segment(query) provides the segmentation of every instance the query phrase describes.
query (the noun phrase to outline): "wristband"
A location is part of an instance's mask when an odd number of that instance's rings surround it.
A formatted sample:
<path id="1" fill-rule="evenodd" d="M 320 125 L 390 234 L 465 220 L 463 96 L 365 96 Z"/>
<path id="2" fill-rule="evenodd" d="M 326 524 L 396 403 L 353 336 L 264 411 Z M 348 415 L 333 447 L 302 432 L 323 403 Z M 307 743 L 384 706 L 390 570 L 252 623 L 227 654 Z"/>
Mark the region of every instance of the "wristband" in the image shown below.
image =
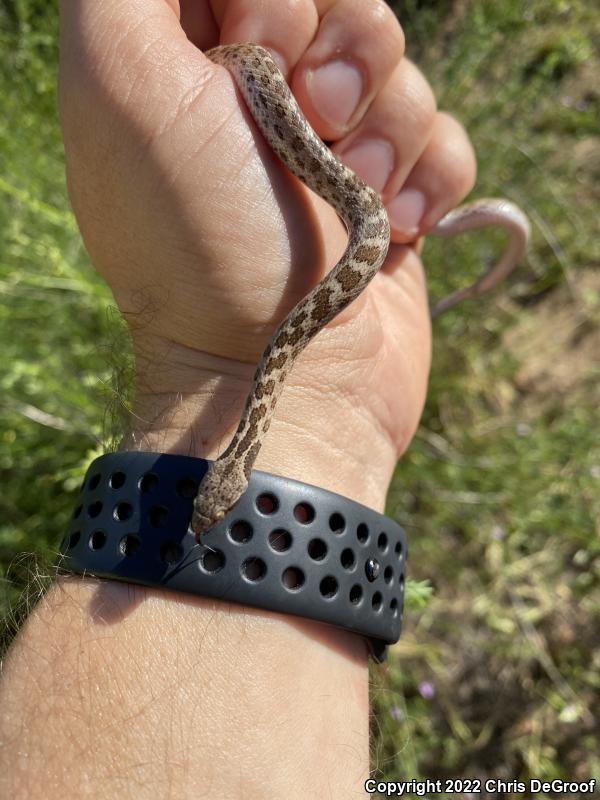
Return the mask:
<path id="1" fill-rule="evenodd" d="M 391 519 L 345 497 L 308 484 L 259 471 L 252 471 L 247 491 L 221 522 L 204 535 L 199 546 L 189 527 L 194 496 L 210 461 L 187 456 L 141 452 L 117 452 L 100 456 L 88 467 L 69 529 L 61 544 L 61 566 L 72 571 L 210 597 L 313 619 L 366 636 L 372 658 L 379 663 L 387 657 L 387 645 L 398 641 L 402 623 L 407 545 L 406 532 Z"/>

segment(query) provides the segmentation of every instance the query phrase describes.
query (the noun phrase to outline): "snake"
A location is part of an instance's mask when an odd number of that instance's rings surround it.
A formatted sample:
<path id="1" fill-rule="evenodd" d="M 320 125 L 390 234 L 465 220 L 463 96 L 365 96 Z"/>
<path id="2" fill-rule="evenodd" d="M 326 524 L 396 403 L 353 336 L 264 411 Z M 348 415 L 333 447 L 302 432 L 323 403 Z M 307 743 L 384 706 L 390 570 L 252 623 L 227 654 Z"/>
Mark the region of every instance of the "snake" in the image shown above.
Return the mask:
<path id="1" fill-rule="evenodd" d="M 390 243 L 390 228 L 387 213 L 378 194 L 338 159 L 313 130 L 300 109 L 282 73 L 267 49 L 251 42 L 216 47 L 204 53 L 211 61 L 226 68 L 232 76 L 258 128 L 276 155 L 296 177 L 333 207 L 347 229 L 348 244 L 340 260 L 292 309 L 273 333 L 258 363 L 237 429 L 225 451 L 211 462 L 199 485 L 194 501 L 190 527 L 197 541 L 227 515 L 247 489 L 251 471 L 272 421 L 276 404 L 290 370 L 313 337 L 365 290 L 384 262 Z M 463 205 L 449 212 L 428 233 L 440 236 L 452 236 L 481 227 L 499 226 L 508 233 L 507 244 L 499 260 L 473 284 L 448 296 L 430 309 L 432 319 L 465 299 L 475 297 L 492 288 L 508 275 L 525 253 L 529 235 L 529 223 L 522 210 L 508 199 L 487 198 Z"/>

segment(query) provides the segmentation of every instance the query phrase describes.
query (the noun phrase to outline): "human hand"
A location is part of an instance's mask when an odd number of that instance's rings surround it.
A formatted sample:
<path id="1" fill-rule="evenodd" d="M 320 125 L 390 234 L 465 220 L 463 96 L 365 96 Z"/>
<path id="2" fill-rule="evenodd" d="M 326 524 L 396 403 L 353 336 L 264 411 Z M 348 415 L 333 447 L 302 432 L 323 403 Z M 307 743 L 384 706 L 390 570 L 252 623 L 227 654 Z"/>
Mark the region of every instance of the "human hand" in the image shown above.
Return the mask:
<path id="1" fill-rule="evenodd" d="M 257 467 L 315 483 L 382 510 L 392 468 L 414 434 L 423 406 L 429 365 L 430 331 L 422 265 L 411 243 L 461 200 L 474 184 L 475 162 L 467 136 L 454 118 L 437 111 L 431 89 L 416 67 L 403 58 L 403 33 L 388 7 L 380 2 L 270 0 L 257 7 L 242 0 L 206 3 L 153 0 L 128 4 L 79 0 L 62 6 L 60 95 L 70 194 L 86 245 L 130 326 L 137 358 L 137 425 L 130 443 L 144 439 L 145 449 L 178 450 L 213 457 L 222 450 L 236 424 L 256 362 L 276 325 L 337 260 L 345 247 L 345 233 L 334 212 L 287 172 L 259 135 L 228 73 L 205 58 L 202 51 L 219 44 L 252 39 L 274 51 L 308 120 L 339 156 L 382 195 L 390 215 L 394 243 L 385 266 L 363 295 L 312 342 L 289 377 Z"/>

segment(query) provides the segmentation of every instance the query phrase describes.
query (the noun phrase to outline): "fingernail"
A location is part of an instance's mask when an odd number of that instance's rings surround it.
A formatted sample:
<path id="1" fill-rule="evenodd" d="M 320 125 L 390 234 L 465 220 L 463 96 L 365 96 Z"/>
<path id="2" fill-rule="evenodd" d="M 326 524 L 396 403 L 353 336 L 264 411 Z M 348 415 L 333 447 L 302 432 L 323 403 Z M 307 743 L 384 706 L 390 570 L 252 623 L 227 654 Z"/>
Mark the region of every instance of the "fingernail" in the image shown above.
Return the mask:
<path id="1" fill-rule="evenodd" d="M 394 160 L 394 152 L 390 143 L 384 140 L 375 139 L 353 144 L 347 151 L 342 153 L 342 158 L 345 164 L 357 174 L 374 189 L 378 192 L 382 191 L 393 168 Z"/>
<path id="2" fill-rule="evenodd" d="M 362 94 L 363 85 L 362 76 L 359 70 L 348 62 L 336 60 L 328 63 L 315 70 L 310 70 L 307 75 L 307 88 L 315 109 L 323 119 L 335 127 L 343 127 L 347 124 L 358 105 Z"/>
<path id="3" fill-rule="evenodd" d="M 416 235 L 419 229 L 419 225 L 423 217 L 426 206 L 426 197 L 421 191 L 411 188 L 406 188 L 399 193 L 387 206 L 390 223 L 397 231 L 408 236 Z"/>

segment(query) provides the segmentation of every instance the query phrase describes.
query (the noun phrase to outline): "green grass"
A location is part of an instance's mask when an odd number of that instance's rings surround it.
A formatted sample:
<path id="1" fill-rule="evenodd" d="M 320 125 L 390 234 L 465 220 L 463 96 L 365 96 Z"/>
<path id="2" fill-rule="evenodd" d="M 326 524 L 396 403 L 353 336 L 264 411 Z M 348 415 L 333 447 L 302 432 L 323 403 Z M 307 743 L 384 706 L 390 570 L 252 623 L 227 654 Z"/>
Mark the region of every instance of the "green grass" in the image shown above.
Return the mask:
<path id="1" fill-rule="evenodd" d="M 375 676 L 373 729 L 376 739 L 373 762 L 384 776 L 519 778 L 600 778 L 600 738 L 598 728 L 600 671 L 600 438 L 598 421 L 600 362 L 600 244 L 598 214 L 600 187 L 600 100 L 596 78 L 600 64 L 600 16 L 589 2 L 468 2 L 406 6 L 400 17 L 407 35 L 408 51 L 436 88 L 440 106 L 457 114 L 472 136 L 480 160 L 476 196 L 505 194 L 528 210 L 534 229 L 530 258 L 498 296 L 440 319 L 434 328 L 434 362 L 427 408 L 411 450 L 399 465 L 388 508 L 411 533 L 410 575 L 430 582 L 435 592 L 424 610 L 411 614 L 386 676 Z M 470 239 L 451 245 L 431 241 L 425 252 L 433 294 L 451 289 L 455 265 L 475 276 L 481 259 L 491 257 L 487 237 Z M 418 690 L 423 681 L 433 684 L 435 696 L 426 700 Z"/>
<path id="2" fill-rule="evenodd" d="M 411 539 L 411 598 L 404 634 L 385 668 L 373 668 L 373 764 L 378 777 L 600 778 L 600 534 L 599 335 L 600 303 L 600 119 L 597 77 L 600 66 L 600 17 L 592 2 L 566 0 L 423 2 L 403 2 L 400 17 L 407 35 L 408 51 L 433 84 L 441 107 L 455 113 L 471 133 L 479 158 L 479 180 L 474 196 L 506 195 L 528 209 L 534 231 L 529 259 L 500 292 L 480 305 L 466 305 L 436 322 L 434 360 L 428 404 L 415 442 L 399 466 L 387 510 L 408 528 Z M 84 468 L 118 433 L 115 414 L 130 363 L 120 361 L 124 331 L 107 290 L 91 268 L 69 210 L 64 183 L 62 148 L 56 115 L 57 26 L 53 2 L 0 0 L 0 273 L 1 405 L 0 433 L 2 612 L 9 619 L 21 591 L 35 573 L 33 560 L 18 554 L 37 553 L 45 564 L 60 542 Z M 433 296 L 449 291 L 458 272 L 474 276 L 498 243 L 484 234 L 453 243 L 429 241 L 425 250 Z"/>
<path id="3" fill-rule="evenodd" d="M 83 248 L 66 195 L 63 151 L 56 111 L 57 21 L 53 2 L 0 2 L 0 95 L 3 103 L 0 118 L 0 305 L 0 389 L 2 398 L 0 408 L 0 560 L 3 574 L 0 595 L 2 611 L 13 608 L 20 590 L 31 574 L 29 561 L 18 555 L 28 551 L 47 559 L 54 553 L 71 512 L 72 501 L 87 463 L 111 436 L 112 422 L 104 423 L 112 403 L 114 340 L 124 335 L 119 315 L 112 305 L 110 292 L 94 271 Z"/>

